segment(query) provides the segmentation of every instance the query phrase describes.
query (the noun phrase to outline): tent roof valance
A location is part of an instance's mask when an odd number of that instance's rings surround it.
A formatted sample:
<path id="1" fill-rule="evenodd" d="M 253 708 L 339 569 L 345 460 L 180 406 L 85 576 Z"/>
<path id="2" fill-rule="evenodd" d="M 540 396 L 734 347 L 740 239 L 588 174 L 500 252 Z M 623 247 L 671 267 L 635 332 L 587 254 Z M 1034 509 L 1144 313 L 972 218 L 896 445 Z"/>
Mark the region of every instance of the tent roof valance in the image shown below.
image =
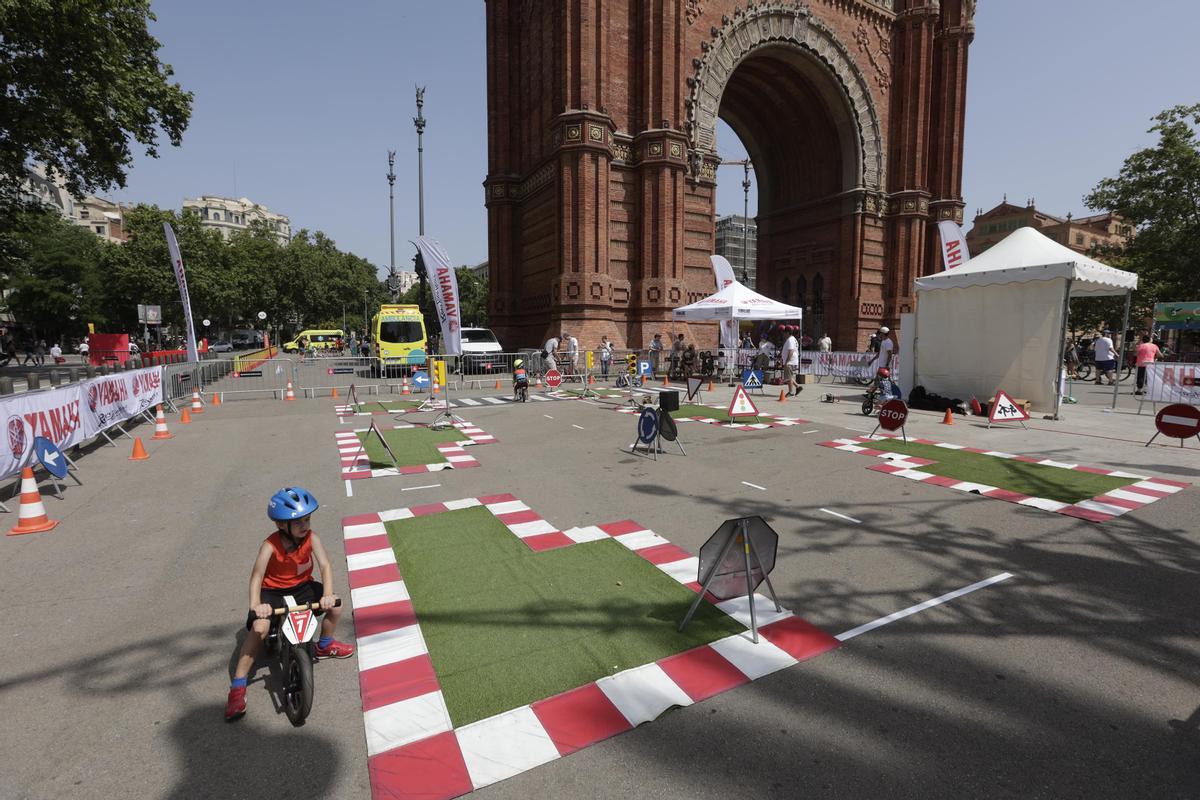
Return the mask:
<path id="1" fill-rule="evenodd" d="M 719 291 L 699 301 L 673 310 L 673 319 L 678 320 L 763 320 L 802 319 L 802 308 L 791 306 L 762 295 L 735 281 Z"/>
<path id="2" fill-rule="evenodd" d="M 963 266 L 917 279 L 915 283 L 918 292 L 924 291 L 1072 278 L 1071 296 L 1101 296 L 1122 295 L 1137 288 L 1137 274 L 1110 267 L 1050 239 L 1032 227 L 1021 227 L 985 252 L 967 261 Z"/>

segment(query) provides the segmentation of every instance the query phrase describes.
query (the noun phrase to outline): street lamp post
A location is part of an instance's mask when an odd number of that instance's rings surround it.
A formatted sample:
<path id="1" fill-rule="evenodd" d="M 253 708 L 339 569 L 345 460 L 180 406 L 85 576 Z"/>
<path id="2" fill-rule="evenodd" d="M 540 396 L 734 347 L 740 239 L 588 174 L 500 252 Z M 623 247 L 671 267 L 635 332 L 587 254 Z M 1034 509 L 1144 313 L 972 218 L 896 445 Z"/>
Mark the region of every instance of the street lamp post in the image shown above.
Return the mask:
<path id="1" fill-rule="evenodd" d="M 419 235 L 424 236 L 423 173 L 423 134 L 426 124 L 426 120 L 423 115 L 425 87 L 416 87 L 416 96 L 417 116 L 413 118 L 418 137 L 418 177 L 419 209 Z"/>
<path id="2" fill-rule="evenodd" d="M 752 183 L 749 176 L 753 166 L 750 159 L 741 159 L 739 160 L 723 160 L 720 165 L 742 165 L 744 170 L 744 177 L 742 183 L 744 194 L 743 232 L 742 271 L 741 279 L 743 284 L 749 285 L 748 272 L 748 196 Z"/>
<path id="3" fill-rule="evenodd" d="M 391 298 L 393 303 L 398 300 L 398 282 L 396 278 L 394 245 L 395 241 L 394 230 L 394 189 L 395 175 L 394 171 L 395 151 L 389 149 L 388 154 L 389 169 L 386 177 L 389 184 L 389 220 L 390 242 L 389 274 L 388 285 L 391 292 Z"/>

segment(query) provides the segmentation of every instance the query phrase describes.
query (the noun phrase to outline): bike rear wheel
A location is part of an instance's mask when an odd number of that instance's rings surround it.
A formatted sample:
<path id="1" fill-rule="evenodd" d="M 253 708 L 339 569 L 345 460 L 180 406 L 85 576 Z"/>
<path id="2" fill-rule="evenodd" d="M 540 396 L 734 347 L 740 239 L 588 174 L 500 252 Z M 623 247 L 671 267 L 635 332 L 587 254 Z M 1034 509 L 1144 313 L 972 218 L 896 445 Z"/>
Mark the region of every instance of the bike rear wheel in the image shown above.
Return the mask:
<path id="1" fill-rule="evenodd" d="M 1086 381 L 1090 379 L 1092 375 L 1093 368 L 1091 364 L 1080 364 L 1075 371 L 1079 380 Z"/>
<path id="2" fill-rule="evenodd" d="M 288 646 L 283 658 L 284 675 L 283 700 L 284 711 L 290 722 L 295 726 L 303 725 L 311 709 L 314 691 L 312 660 L 307 647 Z"/>
<path id="3" fill-rule="evenodd" d="M 871 416 L 874 410 L 874 395 L 868 395 L 863 401 L 861 408 L 861 411 L 864 416 Z"/>

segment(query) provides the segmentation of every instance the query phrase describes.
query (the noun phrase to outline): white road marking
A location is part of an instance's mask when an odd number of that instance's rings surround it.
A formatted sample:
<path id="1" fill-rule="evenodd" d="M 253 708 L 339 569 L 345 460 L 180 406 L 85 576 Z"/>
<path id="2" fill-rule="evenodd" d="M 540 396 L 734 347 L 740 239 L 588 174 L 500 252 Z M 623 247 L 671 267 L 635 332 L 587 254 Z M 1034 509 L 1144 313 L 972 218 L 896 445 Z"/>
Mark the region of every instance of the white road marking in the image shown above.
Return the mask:
<path id="1" fill-rule="evenodd" d="M 818 429 L 815 429 L 811 430 L 801 432 L 804 434 L 810 434 L 819 432 L 819 430 Z"/>
<path id="2" fill-rule="evenodd" d="M 432 488 L 436 488 L 441 486 L 440 482 L 439 484 L 426 485 L 409 487 L 404 487 L 400 490 L 407 491 Z"/>
<path id="3" fill-rule="evenodd" d="M 346 493 L 347 497 L 353 497 L 353 493 L 352 482 L 351 480 L 346 480 L 345 485 Z"/>
<path id="4" fill-rule="evenodd" d="M 767 491 L 766 487 L 744 481 L 742 481 L 743 484 L 756 489 L 764 491 Z"/>
<path id="5" fill-rule="evenodd" d="M 1011 573 L 1005 572 L 962 588 L 899 611 L 839 634 L 835 637 L 840 641 L 845 641 L 861 634 L 964 595 L 1008 579 L 1014 577 Z"/>
<path id="6" fill-rule="evenodd" d="M 840 513 L 831 510 L 826 508 L 821 508 L 818 510 L 831 515 L 851 522 L 857 524 L 861 524 L 861 520 L 856 519 Z"/>
<path id="7" fill-rule="evenodd" d="M 547 414 L 543 414 L 544 417 L 548 419 L 554 419 L 552 416 Z"/>
<path id="8" fill-rule="evenodd" d="M 603 404 L 597 403 L 586 399 L 582 399 L 579 401 L 584 403 L 598 407 L 603 407 Z"/>
<path id="9" fill-rule="evenodd" d="M 572 427 L 576 428 L 580 430 L 584 430 L 584 428 L 583 427 L 576 424 L 572 424 Z"/>

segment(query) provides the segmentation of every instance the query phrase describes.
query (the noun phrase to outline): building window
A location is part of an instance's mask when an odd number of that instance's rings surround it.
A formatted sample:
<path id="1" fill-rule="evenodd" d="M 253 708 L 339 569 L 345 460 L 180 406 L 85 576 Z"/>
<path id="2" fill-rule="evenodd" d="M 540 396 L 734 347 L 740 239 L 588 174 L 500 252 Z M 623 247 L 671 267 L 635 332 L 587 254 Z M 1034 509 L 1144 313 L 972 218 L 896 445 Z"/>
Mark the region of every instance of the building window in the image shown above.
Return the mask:
<path id="1" fill-rule="evenodd" d="M 800 276 L 797 280 L 796 285 L 797 301 L 797 305 L 803 308 L 806 304 L 807 282 L 805 276 Z"/>
<path id="2" fill-rule="evenodd" d="M 96 225 L 98 226 L 95 226 L 95 230 L 96 234 L 101 235 L 105 234 L 104 233 L 104 227 L 100 225 Z"/>
<path id="3" fill-rule="evenodd" d="M 1081 233 L 1077 233 L 1075 239 L 1076 245 L 1081 246 L 1084 244 L 1084 235 Z"/>
<path id="4" fill-rule="evenodd" d="M 787 301 L 791 292 L 791 283 L 790 278 L 784 278 L 781 285 L 781 300 Z"/>
<path id="5" fill-rule="evenodd" d="M 89 219 L 89 210 L 85 208 L 81 208 L 79 213 L 81 219 L 85 220 Z"/>

